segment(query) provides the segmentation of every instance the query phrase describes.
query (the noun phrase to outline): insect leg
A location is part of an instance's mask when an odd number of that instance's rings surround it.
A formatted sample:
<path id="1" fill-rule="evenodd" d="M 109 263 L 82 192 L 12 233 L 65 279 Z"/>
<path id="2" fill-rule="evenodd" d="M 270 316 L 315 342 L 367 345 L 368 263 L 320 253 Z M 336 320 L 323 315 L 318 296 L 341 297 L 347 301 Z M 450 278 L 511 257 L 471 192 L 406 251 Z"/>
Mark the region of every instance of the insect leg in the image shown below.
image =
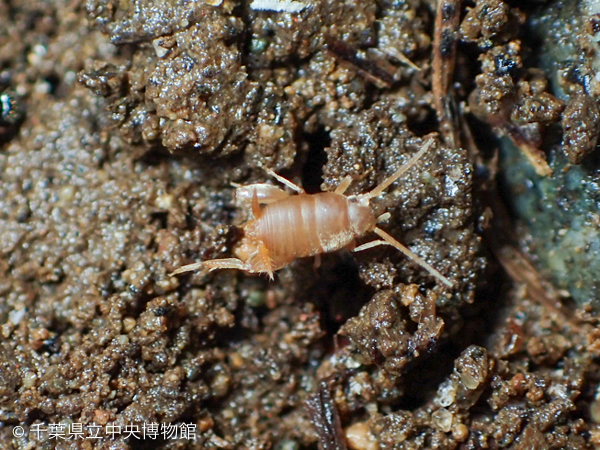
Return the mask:
<path id="1" fill-rule="evenodd" d="M 260 218 L 262 214 L 258 200 L 258 198 L 256 190 L 255 190 L 252 197 L 252 201 L 251 208 L 253 217 L 256 219 Z"/>
<path id="2" fill-rule="evenodd" d="M 376 220 L 376 223 L 379 223 L 387 221 L 391 218 L 391 214 L 388 212 L 381 214 Z"/>
<path id="3" fill-rule="evenodd" d="M 248 270 L 247 265 L 237 258 L 226 258 L 224 259 L 218 259 L 195 263 L 183 266 L 170 273 L 169 276 L 173 276 L 202 269 L 209 271 L 220 269 L 236 269 L 246 271 Z"/>
<path id="4" fill-rule="evenodd" d="M 255 191 L 256 193 L 259 205 L 265 205 L 289 197 L 288 193 L 279 187 L 263 183 L 258 183 L 239 187 L 235 190 L 235 198 L 236 204 L 240 207 L 247 208 L 251 206 L 254 193 Z"/>
<path id="5" fill-rule="evenodd" d="M 236 269 L 244 271 L 249 271 L 248 265 L 236 258 L 225 258 L 223 259 L 218 259 L 206 261 L 202 263 L 202 266 L 208 269 L 209 272 L 214 270 L 221 269 Z"/>
<path id="6" fill-rule="evenodd" d="M 258 255 L 260 259 L 261 267 L 262 265 L 260 272 L 266 272 L 269 276 L 270 280 L 274 280 L 273 268 L 269 252 L 266 246 L 262 242 L 258 246 Z"/>
<path id="7" fill-rule="evenodd" d="M 353 180 L 351 176 L 347 174 L 337 187 L 334 192 L 334 193 L 342 195 L 347 189 L 349 187 Z"/>
<path id="8" fill-rule="evenodd" d="M 264 169 L 269 175 L 273 176 L 276 180 L 285 185 L 291 189 L 299 193 L 305 193 L 304 189 L 298 186 L 289 180 L 277 174 L 272 170 L 268 168 L 264 168 Z"/>

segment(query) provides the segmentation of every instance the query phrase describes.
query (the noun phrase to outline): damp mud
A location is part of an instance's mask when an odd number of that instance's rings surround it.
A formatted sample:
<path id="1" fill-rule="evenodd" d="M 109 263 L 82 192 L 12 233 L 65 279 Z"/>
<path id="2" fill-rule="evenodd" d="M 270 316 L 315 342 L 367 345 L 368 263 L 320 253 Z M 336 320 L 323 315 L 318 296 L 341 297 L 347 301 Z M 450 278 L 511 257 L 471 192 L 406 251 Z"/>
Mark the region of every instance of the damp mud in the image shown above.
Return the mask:
<path id="1" fill-rule="evenodd" d="M 0 4 L 0 448 L 95 449 L 425 449 L 592 449 L 600 446 L 598 295 L 595 267 L 600 216 L 597 210 L 599 103 L 592 54 L 598 19 L 593 1 L 577 3 L 581 34 L 562 32 L 571 10 L 558 1 L 514 3 L 492 0 L 470 2 L 382 1 L 133 1 L 91 0 L 82 2 L 21 0 Z M 334 190 L 348 174 L 353 181 L 346 194 L 367 193 L 402 166 L 431 138 L 433 148 L 372 203 L 375 216 L 391 215 L 379 225 L 451 281 L 450 288 L 391 246 L 378 246 L 355 254 L 346 250 L 299 260 L 276 272 L 274 280 L 233 270 L 169 275 L 184 264 L 229 257 L 252 213 L 234 200 L 236 186 L 275 182 L 263 168 L 270 168 L 312 193 Z M 574 201 L 575 207 L 542 193 L 546 187 Z M 581 249 L 566 248 L 577 239 Z M 358 244 L 376 239 L 369 233 Z"/>

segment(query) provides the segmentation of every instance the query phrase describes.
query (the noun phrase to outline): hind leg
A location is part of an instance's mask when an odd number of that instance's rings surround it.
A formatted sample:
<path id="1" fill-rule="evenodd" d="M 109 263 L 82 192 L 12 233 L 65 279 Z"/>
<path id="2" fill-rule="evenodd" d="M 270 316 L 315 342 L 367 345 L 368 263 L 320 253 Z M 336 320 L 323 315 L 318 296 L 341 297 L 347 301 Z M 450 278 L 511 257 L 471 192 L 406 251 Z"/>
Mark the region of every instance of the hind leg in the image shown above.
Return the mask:
<path id="1" fill-rule="evenodd" d="M 205 270 L 209 272 L 218 269 L 235 269 L 245 271 L 249 270 L 246 264 L 245 264 L 240 260 L 236 258 L 227 258 L 223 259 L 218 259 L 195 263 L 183 266 L 170 273 L 169 276 L 173 276 L 197 270 Z"/>

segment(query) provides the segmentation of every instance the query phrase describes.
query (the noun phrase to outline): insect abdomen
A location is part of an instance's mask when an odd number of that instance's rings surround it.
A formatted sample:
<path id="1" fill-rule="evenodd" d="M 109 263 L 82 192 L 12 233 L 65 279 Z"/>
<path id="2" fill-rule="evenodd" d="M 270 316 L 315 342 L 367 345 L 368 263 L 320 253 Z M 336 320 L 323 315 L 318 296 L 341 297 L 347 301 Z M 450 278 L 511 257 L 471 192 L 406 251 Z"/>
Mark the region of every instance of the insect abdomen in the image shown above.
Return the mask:
<path id="1" fill-rule="evenodd" d="M 274 259 L 292 259 L 333 251 L 344 247 L 353 241 L 354 237 L 350 227 L 348 216 L 348 204 L 346 197 L 333 193 L 321 193 L 313 195 L 298 195 L 267 205 L 258 221 L 258 234 Z"/>

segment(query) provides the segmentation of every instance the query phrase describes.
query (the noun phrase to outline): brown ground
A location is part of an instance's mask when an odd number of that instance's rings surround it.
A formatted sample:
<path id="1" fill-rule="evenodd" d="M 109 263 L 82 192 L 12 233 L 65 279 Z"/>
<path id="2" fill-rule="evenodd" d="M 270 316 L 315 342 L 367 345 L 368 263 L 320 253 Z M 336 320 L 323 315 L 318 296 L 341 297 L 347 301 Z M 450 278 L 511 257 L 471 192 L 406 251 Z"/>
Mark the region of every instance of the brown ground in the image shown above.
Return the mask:
<path id="1" fill-rule="evenodd" d="M 317 270 L 311 260 L 300 260 L 278 272 L 275 281 L 232 271 L 169 277 L 171 271 L 192 261 L 226 257 L 248 215 L 234 206 L 232 185 L 267 181 L 264 165 L 305 186 L 308 191 L 333 190 L 347 173 L 356 177 L 351 193 L 366 192 L 407 160 L 438 127 L 431 83 L 434 9 L 428 1 L 376 1 L 315 2 L 298 14 L 254 11 L 245 3 L 90 0 L 86 1 L 0 1 L 0 87 L 12 103 L 0 118 L 0 448 L 82 449 L 191 448 L 351 448 L 359 450 L 437 448 L 585 449 L 600 445 L 600 404 L 594 400 L 600 377 L 596 314 L 589 308 L 559 303 L 507 236 L 500 239 L 490 211 L 496 215 L 494 133 L 527 129 L 529 142 L 563 119 L 568 157 L 579 162 L 595 146 L 599 113 L 594 100 L 578 91 L 568 106 L 548 92 L 546 77 L 538 70 L 527 70 L 521 56 L 530 51 L 520 34 L 534 7 L 520 11 L 499 0 L 479 1 L 462 10 L 455 94 L 463 146 L 449 147 L 437 137 L 435 148 L 374 204 L 377 215 L 389 210 L 393 218 L 382 226 L 453 281 L 449 290 L 399 253 L 387 248 L 327 255 Z M 125 426 L 195 424 L 195 438 L 127 439 Z M 122 427 L 122 432 L 98 440 L 50 438 L 51 425 L 71 431 L 80 423 L 87 437 L 93 425 Z M 589 133 L 575 143 L 577 125 Z M 24 437 L 14 437 L 15 426 L 24 427 Z M 420 70 L 401 60 L 399 53 L 411 60 Z"/>

